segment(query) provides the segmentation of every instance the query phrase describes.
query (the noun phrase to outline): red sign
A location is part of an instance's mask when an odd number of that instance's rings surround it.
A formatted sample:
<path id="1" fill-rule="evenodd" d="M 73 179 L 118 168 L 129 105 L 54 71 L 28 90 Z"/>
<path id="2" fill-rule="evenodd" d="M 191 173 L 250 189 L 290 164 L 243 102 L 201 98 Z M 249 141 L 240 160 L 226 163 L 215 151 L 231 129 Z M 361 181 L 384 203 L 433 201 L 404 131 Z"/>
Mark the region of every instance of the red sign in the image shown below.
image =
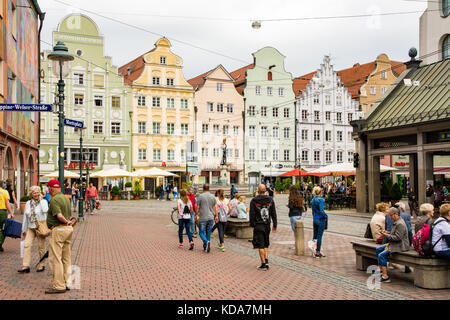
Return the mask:
<path id="1" fill-rule="evenodd" d="M 162 162 L 162 167 L 166 167 L 166 162 Z"/>
<path id="2" fill-rule="evenodd" d="M 409 165 L 408 161 L 407 163 L 403 162 L 395 162 L 394 165 L 397 166 L 403 167 L 405 166 L 409 166 Z"/>
<path id="3" fill-rule="evenodd" d="M 64 165 L 64 169 L 68 170 L 73 169 L 73 170 L 80 169 L 80 165 L 79 162 L 74 162 L 76 163 L 65 163 Z M 93 163 L 82 163 L 82 169 L 86 169 L 89 165 L 89 169 L 94 170 L 95 168 Z"/>

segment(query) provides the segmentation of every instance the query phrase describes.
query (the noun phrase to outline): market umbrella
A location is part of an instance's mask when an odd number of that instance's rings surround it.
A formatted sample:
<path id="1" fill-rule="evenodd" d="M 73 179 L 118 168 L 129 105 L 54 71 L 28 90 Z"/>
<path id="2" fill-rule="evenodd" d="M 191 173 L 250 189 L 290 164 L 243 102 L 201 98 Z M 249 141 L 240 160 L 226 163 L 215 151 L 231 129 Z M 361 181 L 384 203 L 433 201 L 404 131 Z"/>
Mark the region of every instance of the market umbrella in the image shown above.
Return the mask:
<path id="1" fill-rule="evenodd" d="M 300 173 L 298 168 L 293 170 L 286 172 L 282 174 L 278 175 L 278 177 L 289 176 L 293 176 L 297 177 L 300 176 L 304 176 L 308 174 L 308 172 L 302 169 Z"/>
<path id="2" fill-rule="evenodd" d="M 64 177 L 67 178 L 79 178 L 79 174 L 75 173 L 70 171 L 64 170 Z M 42 177 L 45 178 L 58 178 L 59 176 L 59 171 L 54 171 L 56 172 L 52 172 Z"/>
<path id="3" fill-rule="evenodd" d="M 166 177 L 170 176 L 173 177 L 177 177 L 179 176 L 168 171 L 166 171 L 155 167 L 148 170 L 146 170 L 151 176 L 158 177 Z"/>
<path id="4" fill-rule="evenodd" d="M 309 174 L 322 174 L 345 175 L 352 175 L 356 174 L 356 168 L 353 167 L 353 163 L 340 163 L 338 164 L 330 164 L 330 165 L 315 169 L 310 171 Z M 397 169 L 390 167 L 382 165 L 380 165 L 380 172 L 391 171 L 397 170 Z"/>
<path id="5" fill-rule="evenodd" d="M 112 178 L 117 177 L 128 177 L 132 176 L 132 173 L 122 169 L 118 168 L 110 168 L 112 169 L 107 169 L 99 171 L 91 175 L 91 177 L 95 178 L 98 177 L 105 178 L 103 177 L 108 177 Z"/>

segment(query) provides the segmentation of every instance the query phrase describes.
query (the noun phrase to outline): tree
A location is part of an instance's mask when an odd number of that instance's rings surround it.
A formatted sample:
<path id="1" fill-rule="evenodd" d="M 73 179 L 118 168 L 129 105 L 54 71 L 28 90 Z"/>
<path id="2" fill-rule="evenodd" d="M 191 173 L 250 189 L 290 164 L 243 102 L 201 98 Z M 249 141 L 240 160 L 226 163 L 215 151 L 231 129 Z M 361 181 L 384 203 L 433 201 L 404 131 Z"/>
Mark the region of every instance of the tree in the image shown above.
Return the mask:
<path id="1" fill-rule="evenodd" d="M 292 184 L 292 178 L 286 178 L 285 180 L 284 178 L 283 185 L 284 190 L 288 190 L 289 188 Z"/>
<path id="2" fill-rule="evenodd" d="M 276 191 L 280 192 L 284 190 L 283 187 L 283 185 L 281 181 L 281 178 L 277 177 L 275 183 L 275 191 Z"/>

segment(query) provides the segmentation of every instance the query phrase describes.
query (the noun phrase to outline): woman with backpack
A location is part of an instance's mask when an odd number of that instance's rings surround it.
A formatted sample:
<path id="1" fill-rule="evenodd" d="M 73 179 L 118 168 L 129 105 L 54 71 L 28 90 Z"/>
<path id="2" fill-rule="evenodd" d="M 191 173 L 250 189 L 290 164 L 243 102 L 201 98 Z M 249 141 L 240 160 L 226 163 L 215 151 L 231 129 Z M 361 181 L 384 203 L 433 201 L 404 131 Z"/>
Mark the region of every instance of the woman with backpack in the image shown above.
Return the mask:
<path id="1" fill-rule="evenodd" d="M 225 251 L 224 242 L 224 237 L 227 220 L 227 218 L 230 213 L 232 209 L 230 202 L 225 198 L 223 189 L 219 189 L 218 192 L 217 198 L 218 216 L 215 220 L 219 235 L 219 239 L 218 246 L 219 244 L 219 249 L 223 252 Z"/>
<path id="2" fill-rule="evenodd" d="M 433 204 L 425 203 L 421 205 L 419 210 L 420 216 L 418 217 L 414 227 L 415 227 L 415 233 L 416 233 L 420 232 L 418 231 L 423 228 L 425 224 L 431 225 L 435 220 L 436 219 L 433 219 L 434 212 L 434 208 Z"/>
<path id="3" fill-rule="evenodd" d="M 304 207 L 304 200 L 299 191 L 295 185 L 293 185 L 289 187 L 289 200 L 287 205 L 286 205 L 289 209 L 289 217 L 291 225 L 291 227 L 294 233 L 295 233 L 295 220 L 301 220 Z M 295 244 L 290 247 L 290 249 L 295 249 Z"/>
<path id="4" fill-rule="evenodd" d="M 312 212 L 313 218 L 313 241 L 315 241 L 316 245 L 313 253 L 315 258 L 322 258 L 326 256 L 320 252 L 322 243 L 322 239 L 324 232 L 327 227 L 328 219 L 328 215 L 324 212 L 325 204 L 325 200 L 321 196 L 323 190 L 319 187 L 315 187 L 313 190 L 314 197 L 311 203 Z"/>
<path id="5" fill-rule="evenodd" d="M 178 247 L 181 248 L 183 247 L 183 232 L 185 228 L 188 236 L 189 242 L 189 250 L 193 250 L 194 244 L 190 227 L 191 220 L 191 216 L 193 212 L 193 207 L 191 202 L 185 190 L 181 190 L 180 193 L 181 198 L 179 199 L 177 204 L 178 210 L 178 215 L 179 237 L 179 243 Z"/>

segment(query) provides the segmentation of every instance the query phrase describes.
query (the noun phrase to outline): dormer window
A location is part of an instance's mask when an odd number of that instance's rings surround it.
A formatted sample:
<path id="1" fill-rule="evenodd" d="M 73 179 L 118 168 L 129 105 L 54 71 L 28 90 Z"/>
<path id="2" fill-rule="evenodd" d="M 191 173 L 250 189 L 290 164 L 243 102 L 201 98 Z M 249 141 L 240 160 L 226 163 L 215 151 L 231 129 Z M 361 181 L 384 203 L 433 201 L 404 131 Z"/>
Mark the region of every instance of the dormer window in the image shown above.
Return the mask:
<path id="1" fill-rule="evenodd" d="M 166 57 L 165 56 L 161 56 L 160 59 L 160 64 L 164 65 L 168 64 L 166 62 Z"/>

